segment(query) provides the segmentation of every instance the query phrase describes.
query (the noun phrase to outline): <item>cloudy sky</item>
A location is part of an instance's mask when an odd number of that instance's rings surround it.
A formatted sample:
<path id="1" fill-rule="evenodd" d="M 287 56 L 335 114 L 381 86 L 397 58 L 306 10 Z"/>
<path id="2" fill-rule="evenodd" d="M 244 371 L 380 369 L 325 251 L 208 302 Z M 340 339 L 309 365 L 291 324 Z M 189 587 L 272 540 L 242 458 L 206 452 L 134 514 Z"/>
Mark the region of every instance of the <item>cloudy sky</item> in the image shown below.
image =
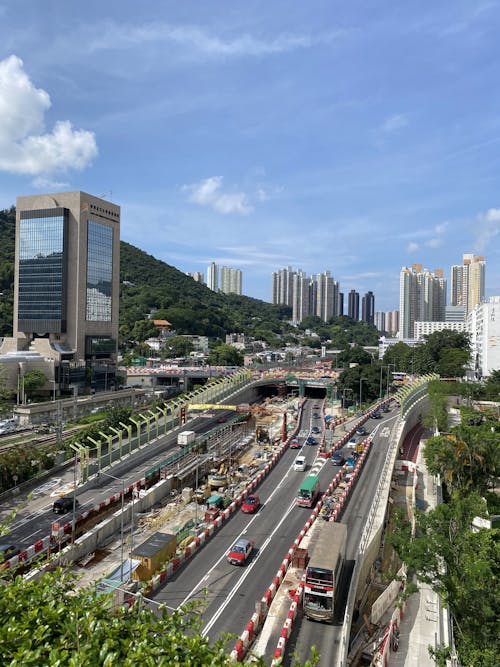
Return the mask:
<path id="1" fill-rule="evenodd" d="M 205 271 L 211 261 L 243 270 L 243 293 L 269 301 L 272 271 L 288 266 L 313 274 L 329 270 L 344 290 L 374 291 L 377 311 L 398 308 L 400 267 L 417 262 L 432 270 L 460 263 L 464 251 L 486 255 L 488 294 L 500 294 L 500 3 L 492 0 L 442 0 L 438 2 L 299 0 L 130 1 L 0 0 L 0 208 L 11 206 L 17 195 L 80 189 L 115 201 L 122 209 L 121 238 L 185 272 Z"/>

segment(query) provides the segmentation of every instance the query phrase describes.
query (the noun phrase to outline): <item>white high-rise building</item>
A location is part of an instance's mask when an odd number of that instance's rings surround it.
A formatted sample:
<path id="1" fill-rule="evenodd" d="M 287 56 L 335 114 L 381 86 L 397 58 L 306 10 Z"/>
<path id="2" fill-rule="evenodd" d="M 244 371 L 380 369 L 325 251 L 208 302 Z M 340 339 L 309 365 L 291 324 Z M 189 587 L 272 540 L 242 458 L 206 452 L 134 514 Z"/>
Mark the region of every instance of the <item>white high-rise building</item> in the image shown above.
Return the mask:
<path id="1" fill-rule="evenodd" d="M 272 274 L 272 304 L 285 304 L 292 308 L 292 318 L 294 322 L 299 323 L 307 316 L 315 315 L 321 318 L 325 322 L 341 313 L 341 302 L 339 290 L 339 283 L 334 280 L 329 271 L 312 277 L 307 276 L 301 269 L 293 270 L 290 266 Z"/>
<path id="2" fill-rule="evenodd" d="M 303 319 L 312 314 L 311 311 L 312 281 L 304 272 L 300 271 L 293 275 L 292 280 L 292 320 L 297 323 L 301 322 Z"/>
<path id="3" fill-rule="evenodd" d="M 214 262 L 210 262 L 212 263 L 208 266 L 207 273 L 207 287 L 213 291 L 218 292 L 218 267 Z"/>
<path id="4" fill-rule="evenodd" d="M 468 313 L 467 326 L 471 339 L 471 347 L 475 378 L 479 379 L 490 375 L 492 371 L 500 369 L 500 296 L 493 296 L 487 301 L 479 304 Z"/>
<path id="5" fill-rule="evenodd" d="M 461 265 L 452 265 L 451 270 L 450 301 L 451 306 L 460 306 L 464 307 L 466 316 L 476 305 L 482 303 L 485 299 L 485 264 L 484 257 L 475 255 L 467 252 L 463 257 Z"/>
<path id="6" fill-rule="evenodd" d="M 437 321 L 444 320 L 446 301 L 446 281 L 443 277 L 443 273 L 441 269 L 431 272 L 427 269 L 422 270 L 422 264 L 414 264 L 411 268 L 403 267 L 400 274 L 400 305 L 399 338 L 414 338 L 414 321 Z"/>
<path id="7" fill-rule="evenodd" d="M 222 266 L 220 268 L 220 291 L 227 294 L 231 293 L 241 295 L 242 293 L 242 274 L 241 270 L 230 267 Z"/>
<path id="8" fill-rule="evenodd" d="M 385 330 L 386 313 L 382 311 L 376 311 L 374 317 L 374 322 L 376 327 L 379 332 L 384 333 L 386 329 Z"/>
<path id="9" fill-rule="evenodd" d="M 316 276 L 314 293 L 315 299 L 315 314 L 325 322 L 339 314 L 339 284 L 334 280 L 329 271 L 327 271 Z"/>
<path id="10" fill-rule="evenodd" d="M 272 303 L 276 305 L 281 304 L 291 307 L 293 306 L 293 277 L 296 272 L 290 267 L 282 269 L 278 272 L 273 272 L 272 277 Z"/>

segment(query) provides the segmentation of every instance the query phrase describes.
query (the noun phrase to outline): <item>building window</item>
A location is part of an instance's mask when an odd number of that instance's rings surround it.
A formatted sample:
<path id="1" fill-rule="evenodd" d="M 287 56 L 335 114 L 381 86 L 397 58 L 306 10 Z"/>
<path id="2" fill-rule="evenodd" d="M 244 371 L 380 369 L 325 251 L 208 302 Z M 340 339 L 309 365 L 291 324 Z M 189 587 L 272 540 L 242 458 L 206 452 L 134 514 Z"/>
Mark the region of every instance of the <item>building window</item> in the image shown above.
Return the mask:
<path id="1" fill-rule="evenodd" d="M 87 284 L 86 321 L 111 321 L 112 315 L 112 271 L 113 249 L 113 229 L 109 226 L 88 220 L 87 255 Z"/>
<path id="2" fill-rule="evenodd" d="M 65 251 L 67 212 L 63 209 L 51 209 L 53 210 L 21 211 L 19 226 L 19 274 L 18 319 L 21 331 L 56 332 L 65 331 L 66 310 L 65 287 L 66 282 Z"/>

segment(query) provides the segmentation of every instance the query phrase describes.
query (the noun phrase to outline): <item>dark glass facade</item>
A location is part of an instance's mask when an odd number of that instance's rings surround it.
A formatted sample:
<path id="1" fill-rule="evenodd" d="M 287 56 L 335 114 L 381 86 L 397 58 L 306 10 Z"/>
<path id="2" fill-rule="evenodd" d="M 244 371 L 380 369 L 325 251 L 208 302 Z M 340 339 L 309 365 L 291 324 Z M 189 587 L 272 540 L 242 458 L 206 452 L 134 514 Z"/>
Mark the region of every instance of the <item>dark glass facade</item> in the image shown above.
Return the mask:
<path id="1" fill-rule="evenodd" d="M 19 227 L 19 287 L 18 310 L 18 327 L 20 331 L 36 332 L 40 334 L 50 332 L 64 332 L 66 328 L 66 254 L 68 215 L 67 209 L 57 208 L 44 210 L 21 212 Z"/>
<path id="2" fill-rule="evenodd" d="M 89 220 L 87 224 L 87 258 L 86 321 L 111 321 L 112 315 L 112 267 L 113 233 L 112 227 Z"/>

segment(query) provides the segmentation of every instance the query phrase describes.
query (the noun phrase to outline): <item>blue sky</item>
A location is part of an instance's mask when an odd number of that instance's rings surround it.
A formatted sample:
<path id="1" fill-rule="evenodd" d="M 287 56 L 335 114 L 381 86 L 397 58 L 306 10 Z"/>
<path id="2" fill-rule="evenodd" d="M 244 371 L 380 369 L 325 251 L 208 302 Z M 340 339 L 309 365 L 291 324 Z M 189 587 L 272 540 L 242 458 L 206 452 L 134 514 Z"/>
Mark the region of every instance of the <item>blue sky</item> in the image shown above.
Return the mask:
<path id="1" fill-rule="evenodd" d="M 417 262 L 428 268 L 449 270 L 467 251 L 485 255 L 487 294 L 500 294 L 500 3 L 495 1 L 376 2 L 215 0 L 211 2 L 129 0 L 77 3 L 64 0 L 0 0 L 0 208 L 11 206 L 17 195 L 80 189 L 109 198 L 122 207 L 121 238 L 185 272 L 203 271 L 211 261 L 243 270 L 243 294 L 270 301 L 272 271 L 288 266 L 313 274 L 329 270 L 344 290 L 374 291 L 376 311 L 398 308 L 400 267 Z"/>

